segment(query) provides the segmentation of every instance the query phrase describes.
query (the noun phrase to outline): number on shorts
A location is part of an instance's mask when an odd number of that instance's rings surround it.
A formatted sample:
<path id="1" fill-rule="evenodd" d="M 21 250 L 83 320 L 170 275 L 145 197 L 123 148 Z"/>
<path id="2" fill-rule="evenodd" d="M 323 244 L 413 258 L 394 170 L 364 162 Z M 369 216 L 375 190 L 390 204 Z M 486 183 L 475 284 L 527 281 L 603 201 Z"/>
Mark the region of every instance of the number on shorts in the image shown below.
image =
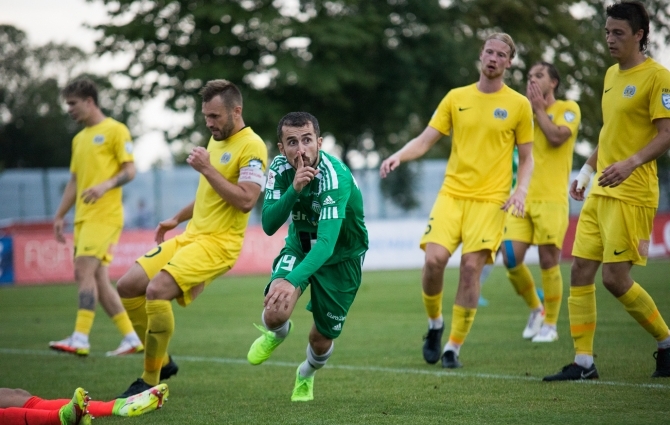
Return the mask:
<path id="1" fill-rule="evenodd" d="M 429 219 L 429 224 L 428 222 L 426 230 L 424 234 L 425 235 L 426 235 L 431 232 L 432 228 L 432 225 L 430 223 L 433 219 L 433 217 L 430 217 Z"/>
<path id="2" fill-rule="evenodd" d="M 287 271 L 292 271 L 294 264 L 296 260 L 296 257 L 291 255 L 284 255 L 277 264 L 276 271 L 280 268 Z"/>

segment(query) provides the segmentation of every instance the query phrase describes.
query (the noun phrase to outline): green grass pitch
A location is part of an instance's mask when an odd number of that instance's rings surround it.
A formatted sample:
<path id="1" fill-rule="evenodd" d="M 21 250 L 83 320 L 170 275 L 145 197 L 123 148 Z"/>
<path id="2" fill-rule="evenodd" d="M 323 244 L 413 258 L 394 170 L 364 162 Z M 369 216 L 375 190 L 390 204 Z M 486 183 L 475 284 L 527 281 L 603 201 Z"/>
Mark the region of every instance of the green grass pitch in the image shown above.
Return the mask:
<path id="1" fill-rule="evenodd" d="M 171 394 L 163 409 L 137 418 L 100 418 L 94 423 L 105 424 L 434 424 L 577 424 L 581 423 L 638 424 L 667 422 L 670 417 L 670 378 L 653 379 L 655 342 L 602 286 L 598 277 L 597 287 L 598 321 L 595 344 L 596 363 L 602 379 L 594 382 L 542 383 L 542 376 L 554 373 L 572 360 L 574 354 L 568 326 L 567 307 L 569 264 L 563 264 L 564 297 L 559 324 L 559 342 L 535 345 L 520 338 L 528 313 L 522 299 L 515 294 L 501 266 L 494 269 L 482 292 L 491 305 L 479 308 L 471 333 L 461 351 L 462 370 L 448 371 L 422 361 L 421 346 L 427 323 L 421 299 L 419 270 L 365 273 L 362 286 L 328 365 L 316 374 L 314 402 L 293 404 L 290 399 L 296 367 L 304 358 L 311 318 L 304 308 L 309 295 L 302 297 L 293 316 L 295 330 L 264 365 L 252 366 L 245 361 L 248 348 L 259 333 L 251 324 L 260 322 L 262 291 L 269 276 L 225 277 L 214 282 L 188 309 L 174 304 L 177 328 L 169 349 L 180 366 L 179 374 L 167 381 Z M 75 285 L 0 288 L 0 387 L 19 387 L 45 398 L 69 398 L 76 387 L 85 387 L 94 399 L 107 400 L 124 391 L 142 372 L 142 355 L 106 359 L 103 352 L 116 348 L 121 336 L 99 307 L 91 336 L 91 355 L 86 359 L 48 351 L 47 341 L 63 338 L 72 331 L 77 297 Z M 670 321 L 670 261 L 650 261 L 647 267 L 634 267 L 634 276 L 654 298 L 662 314 Z M 457 280 L 457 270 L 449 268 L 446 273 L 444 301 L 447 329 Z M 539 268 L 531 266 L 534 276 L 539 282 Z"/>

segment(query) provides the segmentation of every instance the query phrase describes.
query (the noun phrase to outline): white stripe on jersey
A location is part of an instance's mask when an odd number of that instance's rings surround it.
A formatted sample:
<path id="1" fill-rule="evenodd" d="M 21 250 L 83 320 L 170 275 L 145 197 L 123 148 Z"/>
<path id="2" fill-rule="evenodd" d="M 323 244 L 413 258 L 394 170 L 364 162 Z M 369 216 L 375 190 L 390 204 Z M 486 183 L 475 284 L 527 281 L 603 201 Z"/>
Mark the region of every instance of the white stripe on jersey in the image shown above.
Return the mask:
<path id="1" fill-rule="evenodd" d="M 337 207 L 328 207 L 323 209 L 322 210 L 320 214 L 319 220 L 335 219 L 339 219 Z"/>
<path id="2" fill-rule="evenodd" d="M 332 162 L 328 159 L 326 155 L 322 155 L 319 169 L 323 163 L 323 168 L 322 172 L 324 178 L 321 178 L 319 194 L 329 190 L 338 189 L 339 187 L 339 183 L 337 174 L 333 166 Z"/>

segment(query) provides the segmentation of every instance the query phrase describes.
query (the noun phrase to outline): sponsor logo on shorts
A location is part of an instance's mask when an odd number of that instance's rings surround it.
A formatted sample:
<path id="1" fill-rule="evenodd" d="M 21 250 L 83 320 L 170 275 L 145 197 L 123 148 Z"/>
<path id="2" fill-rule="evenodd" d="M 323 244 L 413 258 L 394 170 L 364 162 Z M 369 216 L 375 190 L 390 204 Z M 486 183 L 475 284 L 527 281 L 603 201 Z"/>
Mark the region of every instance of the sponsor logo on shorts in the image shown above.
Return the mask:
<path id="1" fill-rule="evenodd" d="M 615 257 L 616 256 L 620 255 L 625 252 L 629 250 L 627 249 L 623 249 L 625 250 L 617 251 L 615 248 L 614 253 Z"/>
<path id="2" fill-rule="evenodd" d="M 331 328 L 336 331 L 341 331 L 342 327 L 342 325 L 343 324 L 339 323 Z"/>
<path id="3" fill-rule="evenodd" d="M 339 316 L 335 315 L 330 312 L 327 312 L 326 316 L 331 319 L 342 322 L 345 321 L 346 317 L 347 316 Z"/>

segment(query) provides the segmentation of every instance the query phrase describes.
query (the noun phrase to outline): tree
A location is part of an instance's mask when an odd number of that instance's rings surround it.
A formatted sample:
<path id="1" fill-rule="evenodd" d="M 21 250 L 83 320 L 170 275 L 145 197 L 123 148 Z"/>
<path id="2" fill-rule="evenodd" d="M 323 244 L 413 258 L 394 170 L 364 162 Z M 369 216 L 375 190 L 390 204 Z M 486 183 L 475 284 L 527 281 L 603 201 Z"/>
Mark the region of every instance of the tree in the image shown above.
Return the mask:
<path id="1" fill-rule="evenodd" d="M 603 72 L 612 63 L 604 42 L 604 5 L 598 0 L 434 0 L 430 1 L 300 0 L 295 9 L 272 0 L 99 0 L 108 6 L 111 22 L 96 27 L 104 32 L 97 44 L 98 53 L 130 52 L 134 58 L 121 74 L 127 78 L 129 99 L 143 99 L 167 92 L 169 108 L 194 111 L 196 124 L 176 137 L 187 146 L 204 141 L 205 133 L 199 114 L 197 91 L 210 78 L 228 78 L 242 87 L 245 99 L 245 119 L 267 140 L 274 141 L 275 123 L 289 110 L 308 110 L 318 117 L 323 131 L 334 135 L 346 161 L 353 150 L 364 156 L 387 156 L 424 128 L 438 103 L 450 88 L 473 83 L 478 77 L 477 60 L 483 37 L 494 31 L 507 31 L 518 43 L 519 57 L 510 73 L 509 85 L 524 93 L 525 74 L 533 63 L 542 58 L 554 61 L 562 74 L 565 87 L 578 98 L 583 114 L 581 139 L 595 145 L 601 123 L 600 102 Z M 646 1 L 657 28 L 670 21 L 665 0 Z M 449 143 L 441 143 L 431 155 L 448 156 Z"/>
<path id="2" fill-rule="evenodd" d="M 12 26 L 0 25 L 0 55 L 4 58 L 0 65 L 0 80 L 4 82 L 0 89 L 0 151 L 2 155 L 0 162 L 0 168 L 69 166 L 70 142 L 77 129 L 64 112 L 62 106 L 58 77 L 66 78 L 77 69 L 77 65 L 86 58 L 84 53 L 77 48 L 65 45 L 51 43 L 41 47 L 33 48 L 29 46 L 24 32 Z"/>

